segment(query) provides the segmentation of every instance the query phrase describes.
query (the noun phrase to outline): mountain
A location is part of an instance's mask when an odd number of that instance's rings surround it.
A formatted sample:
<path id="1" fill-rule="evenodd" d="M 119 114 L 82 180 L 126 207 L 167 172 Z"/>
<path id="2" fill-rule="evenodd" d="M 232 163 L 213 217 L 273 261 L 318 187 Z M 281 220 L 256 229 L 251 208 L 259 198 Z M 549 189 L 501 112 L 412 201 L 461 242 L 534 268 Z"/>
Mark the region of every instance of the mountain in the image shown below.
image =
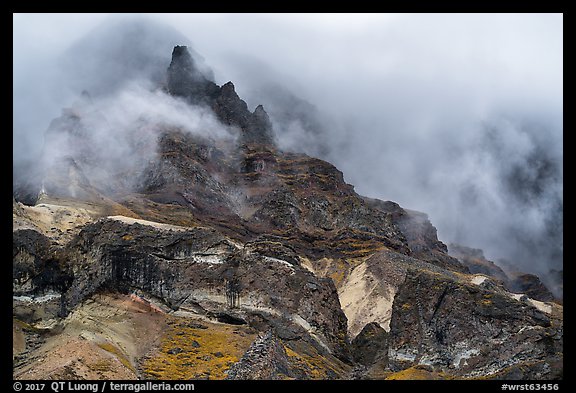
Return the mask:
<path id="1" fill-rule="evenodd" d="M 455 244 L 450 244 L 450 254 L 458 259 L 469 268 L 470 272 L 483 274 L 491 277 L 499 281 L 510 291 L 516 293 L 524 293 L 535 300 L 546 301 L 559 301 L 553 294 L 541 281 L 539 277 L 533 274 L 528 274 L 516 269 L 511 269 L 507 266 L 508 274 L 493 262 L 486 259 L 483 254 L 483 250 L 475 249 Z M 554 280 L 557 282 L 562 280 Z"/>
<path id="2" fill-rule="evenodd" d="M 473 263 L 461 253 L 451 257 L 425 213 L 405 209 L 393 202 L 361 197 L 333 164 L 305 154 L 281 151 L 275 142 L 278 135 L 263 105 L 252 109 L 239 97 L 232 82 L 218 86 L 198 65 L 187 46 L 175 45 L 164 77 L 154 85 L 106 103 L 88 92 L 50 124 L 36 179 L 20 182 L 27 185 L 13 194 L 13 370 L 15 379 L 396 379 L 416 377 L 451 379 L 562 379 L 563 339 L 563 306 L 529 288 L 504 284 L 499 269 L 486 262 Z M 146 108 L 132 119 L 127 110 L 136 107 Z"/>

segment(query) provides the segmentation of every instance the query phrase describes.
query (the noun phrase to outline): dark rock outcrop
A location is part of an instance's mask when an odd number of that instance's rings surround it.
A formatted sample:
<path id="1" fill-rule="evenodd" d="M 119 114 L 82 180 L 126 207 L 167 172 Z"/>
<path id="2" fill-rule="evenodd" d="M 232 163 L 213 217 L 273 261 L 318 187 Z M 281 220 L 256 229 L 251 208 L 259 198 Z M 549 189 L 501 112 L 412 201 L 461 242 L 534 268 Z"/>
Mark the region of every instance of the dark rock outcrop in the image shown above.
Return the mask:
<path id="1" fill-rule="evenodd" d="M 547 287 L 543 284 L 538 276 L 531 274 L 522 273 L 513 276 L 507 284 L 510 291 L 524 294 L 530 298 L 542 301 L 552 301 L 556 299 Z"/>
<path id="2" fill-rule="evenodd" d="M 408 273 L 394 300 L 389 341 L 389 364 L 392 371 L 397 371 L 419 364 L 431 365 L 438 370 L 463 377 L 495 375 L 501 371 L 522 368 L 524 372 L 523 377 L 529 376 L 538 379 L 549 379 L 558 378 L 559 365 L 562 361 L 563 331 L 562 322 L 554 312 L 547 314 L 529 304 L 519 301 L 506 294 L 492 292 L 471 284 L 420 271 Z"/>
<path id="3" fill-rule="evenodd" d="M 255 340 L 240 360 L 229 369 L 227 379 L 232 380 L 278 380 L 294 378 L 285 349 L 276 336 L 269 330 Z"/>
<path id="4" fill-rule="evenodd" d="M 14 230 L 13 237 L 13 311 L 14 317 L 27 323 L 33 323 L 58 317 L 62 315 L 62 293 L 66 292 L 73 284 L 73 276 L 67 263 L 63 263 L 58 247 L 45 236 L 34 230 L 28 229 Z"/>
<path id="5" fill-rule="evenodd" d="M 245 143 L 254 143 L 273 144 L 274 138 L 272 124 L 268 115 L 262 105 L 258 105 L 255 109 L 250 118 L 249 126 L 246 131 L 244 139 Z"/>
<path id="6" fill-rule="evenodd" d="M 207 79 L 196 66 L 195 62 L 186 46 L 175 46 L 172 53 L 172 59 L 167 74 L 167 89 L 170 94 L 187 99 L 191 104 L 209 104 L 218 96 L 219 88 L 215 83 Z"/>
<path id="7" fill-rule="evenodd" d="M 351 344 L 351 350 L 354 361 L 363 365 L 364 366 L 370 366 L 377 361 L 386 362 L 388 343 L 388 333 L 377 322 L 371 322 L 365 326 L 362 330 L 354 339 Z"/>
<path id="8" fill-rule="evenodd" d="M 246 102 L 241 99 L 236 92 L 234 84 L 231 82 L 227 82 L 221 87 L 213 105 L 214 112 L 223 123 L 229 125 L 238 127 L 243 130 L 247 129 L 249 124 L 250 114 Z"/>
<path id="9" fill-rule="evenodd" d="M 241 132 L 239 141 L 241 145 L 250 144 L 274 145 L 274 139 L 272 127 L 270 120 L 262 105 L 257 106 L 254 112 L 250 112 L 246 103 L 238 95 L 232 82 L 228 82 L 220 88 L 219 94 L 215 98 L 211 106 L 217 116 L 223 123 L 233 127 L 238 127 Z"/>
<path id="10" fill-rule="evenodd" d="M 409 250 L 406 254 L 425 261 L 440 267 L 464 273 L 469 273 L 468 268 L 461 263 L 455 258 L 448 255 L 448 249 L 446 245 L 438 239 L 436 229 L 429 220 L 427 214 L 420 212 L 401 208 L 398 204 L 390 201 L 382 201 L 375 199 L 363 197 L 367 204 L 373 208 L 385 212 L 389 215 L 391 221 L 396 225 L 403 236 L 406 240 L 406 244 Z"/>
<path id="11" fill-rule="evenodd" d="M 69 273 L 59 259 L 58 248 L 45 236 L 34 230 L 26 229 L 18 230 L 13 233 L 13 293 L 16 295 L 35 295 L 42 294 L 48 291 L 62 292 L 68 289 L 71 284 L 71 278 Z"/>

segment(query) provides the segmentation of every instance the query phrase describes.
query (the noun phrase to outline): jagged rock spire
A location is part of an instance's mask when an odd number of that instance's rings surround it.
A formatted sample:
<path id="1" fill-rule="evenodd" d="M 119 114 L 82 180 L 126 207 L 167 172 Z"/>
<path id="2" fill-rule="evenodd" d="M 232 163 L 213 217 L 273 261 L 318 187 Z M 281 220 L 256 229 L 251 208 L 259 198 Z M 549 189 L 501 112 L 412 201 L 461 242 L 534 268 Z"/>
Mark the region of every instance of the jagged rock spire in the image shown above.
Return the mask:
<path id="1" fill-rule="evenodd" d="M 168 68 L 167 83 L 168 92 L 173 95 L 183 97 L 187 99 L 192 103 L 199 103 L 203 102 L 208 103 L 218 91 L 218 86 L 205 78 L 197 67 L 193 58 L 188 50 L 187 46 L 175 46 L 172 53 L 172 60 Z"/>
<path id="2" fill-rule="evenodd" d="M 173 50 L 171 63 L 168 70 L 179 70 L 184 72 L 188 74 L 194 74 L 197 72 L 194 63 L 194 61 L 187 48 L 187 46 L 175 46 Z"/>
<path id="3" fill-rule="evenodd" d="M 247 133 L 247 138 L 262 143 L 273 144 L 273 131 L 272 124 L 269 117 L 267 113 L 264 109 L 262 105 L 258 105 L 255 110 L 251 117 L 250 126 Z"/>
<path id="4" fill-rule="evenodd" d="M 237 126 L 244 130 L 248 127 L 250 114 L 246 102 L 241 99 L 235 91 L 235 88 L 232 82 L 228 82 L 221 87 L 218 95 L 212 107 L 219 118 L 222 122 L 228 125 Z"/>
<path id="5" fill-rule="evenodd" d="M 230 81 L 220 87 L 203 76 L 196 66 L 194 60 L 186 46 L 174 46 L 171 63 L 168 69 L 168 92 L 173 95 L 186 98 L 192 104 L 205 104 L 211 107 L 217 116 L 224 124 L 237 127 L 241 130 L 240 143 L 245 143 L 269 145 L 274 145 L 272 124 L 262 105 L 258 106 L 253 113 L 249 111 L 247 104 L 236 93 L 234 84 Z"/>

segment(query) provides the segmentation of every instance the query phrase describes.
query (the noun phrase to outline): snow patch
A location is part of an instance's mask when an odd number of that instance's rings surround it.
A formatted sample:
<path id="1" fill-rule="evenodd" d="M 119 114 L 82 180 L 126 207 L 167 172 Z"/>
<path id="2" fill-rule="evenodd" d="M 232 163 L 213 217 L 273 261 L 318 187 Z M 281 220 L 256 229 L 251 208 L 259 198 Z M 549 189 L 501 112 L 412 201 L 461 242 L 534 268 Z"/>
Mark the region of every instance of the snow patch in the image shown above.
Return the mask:
<path id="1" fill-rule="evenodd" d="M 263 256 L 263 258 L 266 262 L 270 262 L 279 263 L 288 267 L 291 271 L 291 275 L 295 273 L 294 266 L 288 262 L 277 258 L 265 256 Z"/>
<path id="2" fill-rule="evenodd" d="M 185 227 L 169 224 L 160 223 L 141 219 L 137 219 L 129 217 L 119 215 L 117 216 L 109 216 L 106 218 L 110 219 L 120 221 L 127 224 L 132 225 L 136 223 L 153 227 L 164 230 L 185 231 L 190 230 L 190 227 Z"/>
<path id="3" fill-rule="evenodd" d="M 330 353 L 332 352 L 328 346 L 315 332 L 316 329 L 313 327 L 305 320 L 299 315 L 297 314 L 292 314 L 292 320 L 299 325 L 305 329 L 310 335 L 313 338 L 325 349 Z"/>
<path id="4" fill-rule="evenodd" d="M 294 314 L 292 317 L 294 322 L 295 322 L 302 327 L 307 331 L 311 331 L 312 330 L 312 326 L 305 320 L 300 316 L 298 314 Z"/>
<path id="5" fill-rule="evenodd" d="M 524 297 L 525 297 L 530 304 L 531 304 L 540 311 L 549 314 L 553 313 L 552 312 L 552 307 L 550 304 L 530 298 L 526 297 L 526 295 L 525 294 L 521 294 L 509 293 L 510 296 L 515 299 L 521 302 Z"/>
<path id="6" fill-rule="evenodd" d="M 390 359 L 393 359 L 399 361 L 407 361 L 411 362 L 415 361 L 417 355 L 417 351 L 407 351 L 390 349 L 389 354 Z"/>
<path id="7" fill-rule="evenodd" d="M 216 255 L 194 255 L 193 254 L 192 259 L 195 263 L 216 264 L 220 264 L 224 263 L 224 261 L 220 256 Z"/>
<path id="8" fill-rule="evenodd" d="M 55 293 L 51 293 L 53 294 L 48 294 L 41 296 L 13 296 L 13 300 L 26 303 L 43 303 L 48 302 L 55 299 L 59 299 L 61 298 L 61 294 Z"/>
<path id="9" fill-rule="evenodd" d="M 481 352 L 477 349 L 467 349 L 457 353 L 455 355 L 452 363 L 456 368 L 460 368 L 460 364 L 462 360 L 464 360 L 464 364 L 462 365 L 467 365 L 467 364 L 466 360 L 471 357 L 479 354 Z"/>
<path id="10" fill-rule="evenodd" d="M 471 283 L 476 285 L 480 285 L 485 282 L 488 277 L 481 275 L 476 275 L 471 279 Z"/>
<path id="11" fill-rule="evenodd" d="M 535 307 L 542 312 L 549 314 L 551 314 L 552 310 L 552 306 L 544 302 L 536 300 L 529 298 L 529 302 Z"/>

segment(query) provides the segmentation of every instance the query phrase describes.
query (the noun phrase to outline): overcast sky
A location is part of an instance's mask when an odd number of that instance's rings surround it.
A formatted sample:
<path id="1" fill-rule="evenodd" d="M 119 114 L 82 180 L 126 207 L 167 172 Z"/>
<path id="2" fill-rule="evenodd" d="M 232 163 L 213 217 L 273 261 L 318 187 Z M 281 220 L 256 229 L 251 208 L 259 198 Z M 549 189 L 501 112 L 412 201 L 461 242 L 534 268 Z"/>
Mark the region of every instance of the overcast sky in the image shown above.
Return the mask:
<path id="1" fill-rule="evenodd" d="M 213 70 L 216 84 L 233 81 L 241 98 L 245 99 L 252 111 L 264 96 L 256 94 L 257 89 L 273 81 L 318 108 L 318 116 L 326 120 L 328 153 L 324 156 L 336 165 L 360 194 L 400 203 L 403 207 L 427 212 L 444 242 L 456 241 L 484 249 L 490 258 L 506 257 L 535 271 L 561 267 L 561 258 L 549 256 L 562 248 L 562 222 L 555 226 L 561 216 L 563 181 L 562 157 L 563 140 L 563 16 L 559 14 L 152 14 L 147 17 L 167 24 L 182 33 Z M 33 151 L 51 119 L 79 93 L 60 83 L 57 59 L 76 42 L 111 16 L 105 14 L 14 14 L 14 161 Z M 298 133 L 289 142 L 291 148 L 298 148 Z M 171 47 L 159 49 L 170 54 Z"/>

